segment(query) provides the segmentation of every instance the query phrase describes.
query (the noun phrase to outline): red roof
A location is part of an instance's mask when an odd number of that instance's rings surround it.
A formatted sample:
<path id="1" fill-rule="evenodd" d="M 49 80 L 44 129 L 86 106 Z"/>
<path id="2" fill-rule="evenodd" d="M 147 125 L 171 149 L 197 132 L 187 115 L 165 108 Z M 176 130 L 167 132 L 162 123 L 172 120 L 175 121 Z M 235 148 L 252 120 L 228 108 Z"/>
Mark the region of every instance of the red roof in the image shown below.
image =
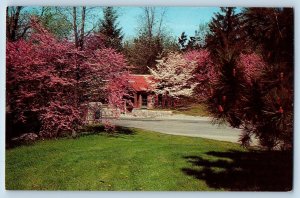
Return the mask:
<path id="1" fill-rule="evenodd" d="M 154 79 L 152 75 L 130 75 L 129 78 L 129 83 L 134 90 L 137 91 L 153 91 L 154 89 Z"/>

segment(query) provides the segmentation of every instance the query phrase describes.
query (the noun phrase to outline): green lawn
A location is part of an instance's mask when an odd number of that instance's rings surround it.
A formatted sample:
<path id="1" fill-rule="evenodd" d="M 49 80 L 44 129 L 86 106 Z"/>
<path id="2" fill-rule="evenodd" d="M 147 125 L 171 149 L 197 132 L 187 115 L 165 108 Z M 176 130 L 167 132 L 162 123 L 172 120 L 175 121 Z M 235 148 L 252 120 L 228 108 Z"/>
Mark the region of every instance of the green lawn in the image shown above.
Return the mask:
<path id="1" fill-rule="evenodd" d="M 65 139 L 41 141 L 31 146 L 21 146 L 6 151 L 6 188 L 10 190 L 20 189 L 25 190 L 118 190 L 133 191 L 137 190 L 154 191 L 187 191 L 204 190 L 208 191 L 215 190 L 291 190 L 291 157 L 285 153 L 277 152 L 268 153 L 256 151 L 250 151 L 243 149 L 237 144 L 210 140 L 206 139 L 168 135 L 135 129 L 131 129 L 133 134 L 123 134 L 109 135 L 104 133 L 84 136 L 74 139 Z"/>

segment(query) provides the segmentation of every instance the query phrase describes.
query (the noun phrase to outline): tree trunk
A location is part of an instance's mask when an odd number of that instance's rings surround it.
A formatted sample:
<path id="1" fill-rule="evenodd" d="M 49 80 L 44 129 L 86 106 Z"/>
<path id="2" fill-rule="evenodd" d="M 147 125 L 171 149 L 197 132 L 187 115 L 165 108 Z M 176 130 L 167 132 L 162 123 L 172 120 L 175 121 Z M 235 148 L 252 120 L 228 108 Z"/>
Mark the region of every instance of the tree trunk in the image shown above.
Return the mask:
<path id="1" fill-rule="evenodd" d="M 84 5 L 82 8 L 82 21 L 81 26 L 80 37 L 79 41 L 80 39 L 79 46 L 81 50 L 82 50 L 84 46 L 84 42 L 85 30 L 84 32 L 85 24 L 86 8 Z"/>
<path id="2" fill-rule="evenodd" d="M 6 12 L 7 18 L 7 39 L 13 41 L 17 40 L 17 34 L 19 26 L 19 18 L 22 7 L 23 6 L 18 6 L 16 7 L 15 8 L 15 12 L 10 15 L 12 16 L 9 16 L 9 9 L 7 6 L 7 14 Z M 13 9 L 12 7 L 11 9 Z"/>
<path id="3" fill-rule="evenodd" d="M 73 27 L 74 35 L 75 43 L 75 47 L 77 48 L 79 47 L 78 38 L 77 23 L 77 14 L 76 7 L 73 7 Z"/>

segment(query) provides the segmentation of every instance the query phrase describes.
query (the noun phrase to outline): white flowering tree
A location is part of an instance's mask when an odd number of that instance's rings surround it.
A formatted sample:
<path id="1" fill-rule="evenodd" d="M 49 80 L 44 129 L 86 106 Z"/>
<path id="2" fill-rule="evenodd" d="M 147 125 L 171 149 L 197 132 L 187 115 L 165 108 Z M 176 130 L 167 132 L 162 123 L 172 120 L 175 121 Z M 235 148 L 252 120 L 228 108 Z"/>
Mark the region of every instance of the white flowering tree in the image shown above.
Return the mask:
<path id="1" fill-rule="evenodd" d="M 155 92 L 158 94 L 167 94 L 172 97 L 177 98 L 181 96 L 185 96 L 187 97 L 192 95 L 193 91 L 197 84 L 192 81 L 194 71 L 196 66 L 196 62 L 187 61 L 181 54 L 177 53 L 169 53 L 167 56 L 157 61 L 156 69 L 149 69 L 154 78 L 156 82 L 156 88 Z"/>

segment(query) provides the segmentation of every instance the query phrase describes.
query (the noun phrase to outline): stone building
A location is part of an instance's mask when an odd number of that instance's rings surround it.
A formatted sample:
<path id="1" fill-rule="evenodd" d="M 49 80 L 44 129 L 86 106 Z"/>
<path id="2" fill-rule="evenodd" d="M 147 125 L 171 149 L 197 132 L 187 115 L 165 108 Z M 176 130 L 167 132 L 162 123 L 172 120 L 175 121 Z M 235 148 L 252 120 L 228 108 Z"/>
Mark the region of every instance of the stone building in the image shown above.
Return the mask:
<path id="1" fill-rule="evenodd" d="M 131 88 L 132 92 L 132 96 L 133 96 L 131 100 L 134 109 L 152 109 L 154 108 L 157 101 L 157 97 L 154 92 L 155 84 L 155 82 L 153 76 L 149 75 L 136 75 L 134 74 L 129 76 L 129 84 Z"/>

